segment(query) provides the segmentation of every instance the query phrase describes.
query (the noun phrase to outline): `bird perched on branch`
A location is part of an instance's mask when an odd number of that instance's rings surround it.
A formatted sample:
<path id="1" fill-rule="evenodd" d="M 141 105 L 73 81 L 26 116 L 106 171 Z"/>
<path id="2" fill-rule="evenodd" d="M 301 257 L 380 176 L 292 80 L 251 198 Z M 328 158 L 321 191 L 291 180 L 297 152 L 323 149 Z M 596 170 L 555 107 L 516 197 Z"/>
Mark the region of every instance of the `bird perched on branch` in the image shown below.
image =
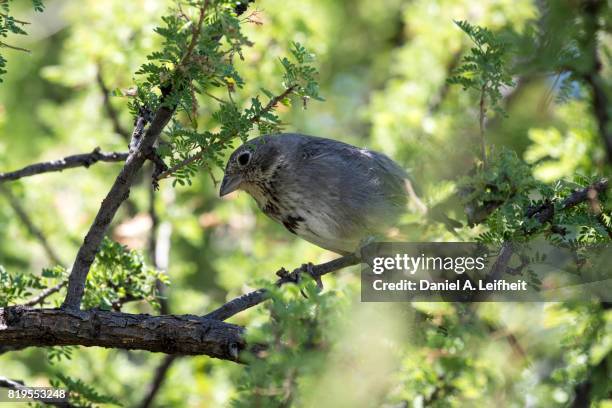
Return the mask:
<path id="1" fill-rule="evenodd" d="M 229 158 L 220 190 L 220 196 L 224 196 L 238 189 L 244 190 L 255 199 L 260 209 L 272 219 L 284 225 L 289 231 L 314 244 L 340 254 L 347 254 L 358 250 L 361 243 L 372 237 L 383 235 L 407 209 L 407 204 L 411 201 L 424 212 L 425 208 L 416 195 L 408 175 L 400 166 L 383 154 L 329 139 L 298 134 L 265 135 L 251 140 L 236 149 Z"/>

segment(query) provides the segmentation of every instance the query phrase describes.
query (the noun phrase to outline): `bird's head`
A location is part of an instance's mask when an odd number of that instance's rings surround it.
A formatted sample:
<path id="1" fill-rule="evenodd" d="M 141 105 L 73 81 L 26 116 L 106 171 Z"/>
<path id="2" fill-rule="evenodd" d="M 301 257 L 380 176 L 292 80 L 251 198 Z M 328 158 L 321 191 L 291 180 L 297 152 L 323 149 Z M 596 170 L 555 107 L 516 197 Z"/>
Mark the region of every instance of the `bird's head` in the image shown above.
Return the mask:
<path id="1" fill-rule="evenodd" d="M 269 178 L 278 165 L 280 158 L 278 147 L 269 137 L 261 137 L 252 140 L 244 144 L 235 150 L 231 155 L 226 165 L 224 176 L 220 189 L 220 196 L 222 197 L 236 190 L 241 189 L 248 191 L 254 186 L 264 184 Z"/>

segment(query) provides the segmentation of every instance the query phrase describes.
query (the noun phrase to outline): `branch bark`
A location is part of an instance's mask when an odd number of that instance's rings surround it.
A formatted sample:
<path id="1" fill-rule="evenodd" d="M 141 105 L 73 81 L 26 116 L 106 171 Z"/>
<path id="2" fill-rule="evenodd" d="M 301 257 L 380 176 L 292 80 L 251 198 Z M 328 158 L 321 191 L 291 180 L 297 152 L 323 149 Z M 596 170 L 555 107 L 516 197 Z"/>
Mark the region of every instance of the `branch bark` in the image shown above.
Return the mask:
<path id="1" fill-rule="evenodd" d="M 94 221 L 84 239 L 83 243 L 78 252 L 70 275 L 66 297 L 62 305 L 62 309 L 78 310 L 84 293 L 85 281 L 106 231 L 121 204 L 129 197 L 130 190 L 138 172 L 148 158 L 155 158 L 155 151 L 154 146 L 161 133 L 172 117 L 176 109 L 176 104 L 167 107 L 167 98 L 173 94 L 173 85 L 169 83 L 160 85 L 162 94 L 161 103 L 150 123 L 148 129 L 144 131 L 145 124 L 149 122 L 149 115 L 148 108 L 144 106 L 136 121 L 136 125 L 132 133 L 128 157 L 125 164 L 102 203 Z M 175 71 L 175 73 L 183 69 L 182 65 L 190 59 L 199 38 L 205 17 L 205 13 L 210 1 L 206 0 L 201 7 L 197 25 L 193 28 L 191 41 L 186 52 Z"/>
<path id="2" fill-rule="evenodd" d="M 129 153 L 117 152 L 102 152 L 98 146 L 90 153 L 68 156 L 62 159 L 51 161 L 38 163 L 30 165 L 18 170 L 6 173 L 0 173 L 0 183 L 6 181 L 11 181 L 30 176 L 48 172 L 54 172 L 77 167 L 88 167 L 98 162 L 121 162 L 127 159 Z"/>
<path id="3" fill-rule="evenodd" d="M 234 299 L 203 317 L 191 315 L 168 315 L 156 316 L 94 310 L 85 311 L 70 309 L 33 309 L 22 305 L 0 308 L 0 353 L 33 346 L 62 346 L 71 345 L 94 346 L 124 349 L 137 349 L 165 353 L 171 355 L 205 355 L 226 360 L 239 361 L 239 353 L 247 347 L 243 336 L 245 328 L 222 322 L 238 313 L 263 302 L 270 296 L 265 289 L 260 289 Z M 360 262 L 360 258 L 353 253 L 334 260 L 307 268 L 298 268 L 289 274 L 283 267 L 277 274 L 281 277 L 275 282 L 278 286 L 299 281 L 301 273 L 308 272 L 315 280 L 326 274 Z M 173 360 L 168 360 L 168 367 Z"/>
<path id="4" fill-rule="evenodd" d="M 134 151 L 130 153 L 125 164 L 103 202 L 93 223 L 85 237 L 83 243 L 78 252 L 70 275 L 66 299 L 61 307 L 68 309 L 79 309 L 84 290 L 86 277 L 108 227 L 122 202 L 128 198 L 131 186 L 135 180 L 137 172 L 141 169 L 147 157 L 153 149 L 153 145 L 173 115 L 174 109 L 161 106 L 157 112 L 150 125 Z"/>
<path id="5" fill-rule="evenodd" d="M 87 311 L 52 309 L 35 309 L 17 306 L 0 308 L 0 344 L 7 346 L 65 346 L 70 345 L 93 346 L 122 349 L 137 349 L 170 354 L 193 355 L 205 355 L 226 360 L 237 361 L 239 352 L 244 349 L 243 328 L 235 325 L 191 315 L 178 315 L 154 316 L 143 314 L 130 314 L 93 310 Z"/>
<path id="6" fill-rule="evenodd" d="M 608 162 L 612 164 L 612 119 L 609 108 L 609 99 L 607 94 L 604 80 L 601 75 L 603 65 L 598 54 L 598 32 L 600 28 L 599 20 L 601 9 L 605 2 L 596 0 L 584 1 L 586 31 L 585 29 L 584 47 L 591 61 L 590 68 L 584 72 L 577 72 L 588 85 L 591 89 L 592 95 L 592 103 L 593 113 L 598 125 L 599 132 L 603 140 L 607 155 Z"/>

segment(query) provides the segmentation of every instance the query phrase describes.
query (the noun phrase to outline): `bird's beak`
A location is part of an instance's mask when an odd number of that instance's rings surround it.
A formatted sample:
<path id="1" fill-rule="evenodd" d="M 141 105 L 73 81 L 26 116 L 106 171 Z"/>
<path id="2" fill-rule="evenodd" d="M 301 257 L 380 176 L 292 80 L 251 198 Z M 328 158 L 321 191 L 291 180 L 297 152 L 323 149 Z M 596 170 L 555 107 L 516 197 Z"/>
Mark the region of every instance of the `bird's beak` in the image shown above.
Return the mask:
<path id="1" fill-rule="evenodd" d="M 226 174 L 223 179 L 221 184 L 220 191 L 220 198 L 238 189 L 242 181 L 242 177 L 239 175 L 228 175 Z"/>

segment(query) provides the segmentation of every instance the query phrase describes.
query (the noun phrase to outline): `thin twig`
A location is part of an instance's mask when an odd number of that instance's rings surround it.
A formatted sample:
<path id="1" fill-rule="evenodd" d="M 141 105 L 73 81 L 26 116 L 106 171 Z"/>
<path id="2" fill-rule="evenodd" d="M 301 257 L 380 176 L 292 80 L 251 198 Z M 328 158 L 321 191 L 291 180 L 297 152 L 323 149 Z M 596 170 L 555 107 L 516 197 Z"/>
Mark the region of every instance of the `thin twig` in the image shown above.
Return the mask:
<path id="1" fill-rule="evenodd" d="M 13 20 L 16 23 L 23 25 L 30 25 L 31 23 L 26 21 L 20 20 L 17 19 L 4 13 L 0 13 L 0 16 L 8 20 L 9 18 Z"/>
<path id="2" fill-rule="evenodd" d="M 297 87 L 295 84 L 290 86 L 284 91 L 280 94 L 272 98 L 269 102 L 257 115 L 254 116 L 249 120 L 253 123 L 258 123 L 260 120 L 262 115 L 268 112 L 276 106 L 280 102 L 292 93 Z"/>
<path id="3" fill-rule="evenodd" d="M 228 102 L 208 92 L 204 91 L 203 94 L 213 99 L 222 104 L 224 104 L 228 103 Z"/>
<path id="4" fill-rule="evenodd" d="M 448 81 L 444 81 L 436 93 L 432 98 L 428 106 L 428 111 L 429 115 L 433 115 L 438 112 L 449 92 L 450 88 L 450 84 Z M 461 47 L 453 54 L 446 68 L 447 76 L 451 76 L 455 71 L 459 65 L 462 59 L 463 52 L 463 48 Z"/>
<path id="5" fill-rule="evenodd" d="M 259 289 L 238 297 L 226 303 L 215 310 L 205 315 L 204 318 L 219 320 L 225 320 L 268 299 L 269 295 L 267 289 Z M 312 276 L 315 280 L 328 273 L 350 266 L 355 265 L 360 263 L 360 258 L 354 254 L 350 254 L 322 264 L 312 266 Z M 297 268 L 291 273 L 285 273 L 277 280 L 276 285 L 281 286 L 287 283 L 293 283 L 299 280 L 299 275 L 304 272 L 302 268 Z"/>
<path id="6" fill-rule="evenodd" d="M 139 406 L 141 408 L 147 408 L 151 407 L 154 400 L 163 383 L 172 364 L 176 360 L 178 356 L 174 355 L 166 355 L 162 360 L 162 361 L 155 371 L 154 377 L 152 381 L 149 385 L 148 389 L 143 400 Z"/>
<path id="7" fill-rule="evenodd" d="M 210 145 L 203 148 L 197 153 L 183 160 L 157 176 L 155 182 L 167 178 L 171 176 L 179 170 L 203 158 L 210 146 Z M 276 105 L 290 94 L 298 85 L 292 85 L 285 90 L 280 94 L 272 98 L 266 106 L 256 115 L 250 118 L 251 123 L 257 123 L 261 120 L 261 116 L 273 109 Z"/>
<path id="8" fill-rule="evenodd" d="M 485 121 L 486 117 L 485 94 L 485 87 L 484 84 L 481 90 L 481 94 L 479 106 L 479 125 L 480 135 L 481 149 L 481 153 L 483 164 L 483 168 L 487 167 L 486 147 L 485 140 Z"/>
<path id="9" fill-rule="evenodd" d="M 102 75 L 101 68 L 99 65 L 96 76 L 97 82 L 103 97 L 103 105 L 107 115 L 111 122 L 112 123 L 114 132 L 120 135 L 124 140 L 129 141 L 130 139 L 130 135 L 129 131 L 122 126 L 120 122 L 118 113 L 112 105 L 110 95 L 110 91 L 107 86 Z"/>
<path id="10" fill-rule="evenodd" d="M 59 171 L 71 168 L 80 167 L 88 167 L 98 162 L 121 162 L 127 159 L 129 153 L 117 152 L 113 152 L 109 153 L 100 151 L 99 146 L 90 153 L 68 156 L 62 159 L 51 161 L 38 163 L 30 165 L 18 170 L 6 173 L 0 173 L 0 182 L 16 180 L 21 178 L 43 173 Z"/>
<path id="11" fill-rule="evenodd" d="M 59 283 L 52 287 L 46 289 L 42 291 L 36 296 L 28 301 L 22 304 L 24 306 L 34 306 L 39 304 L 43 304 L 44 300 L 53 294 L 59 292 L 62 288 L 66 286 L 68 282 L 66 280 Z"/>
<path id="12" fill-rule="evenodd" d="M 204 4 L 200 8 L 198 23 L 194 26 L 192 26 L 192 37 L 185 54 L 180 60 L 179 65 L 182 66 L 188 61 L 192 54 L 199 39 L 207 8 L 209 4 L 209 0 L 206 0 Z"/>
<path id="13" fill-rule="evenodd" d="M 11 191 L 0 184 L 0 194 L 5 196 L 16 215 L 25 226 L 28 231 L 40 244 L 43 248 L 47 256 L 53 263 L 62 265 L 62 262 L 57 254 L 41 230 L 34 224 L 25 210 L 17 199 L 12 193 Z"/>
<path id="14" fill-rule="evenodd" d="M 16 46 L 11 45 L 0 41 L 0 48 L 4 47 L 7 48 L 11 49 L 28 53 L 28 54 L 32 52 L 28 49 Z"/>
<path id="15" fill-rule="evenodd" d="M 0 377 L 0 387 L 9 389 L 18 390 L 28 390 L 29 388 L 21 381 L 14 380 L 3 377 Z M 68 400 L 60 402 L 53 402 L 47 401 L 43 399 L 31 398 L 38 402 L 46 405 L 53 406 L 61 408 L 71 408 L 76 407 L 69 403 Z"/>

